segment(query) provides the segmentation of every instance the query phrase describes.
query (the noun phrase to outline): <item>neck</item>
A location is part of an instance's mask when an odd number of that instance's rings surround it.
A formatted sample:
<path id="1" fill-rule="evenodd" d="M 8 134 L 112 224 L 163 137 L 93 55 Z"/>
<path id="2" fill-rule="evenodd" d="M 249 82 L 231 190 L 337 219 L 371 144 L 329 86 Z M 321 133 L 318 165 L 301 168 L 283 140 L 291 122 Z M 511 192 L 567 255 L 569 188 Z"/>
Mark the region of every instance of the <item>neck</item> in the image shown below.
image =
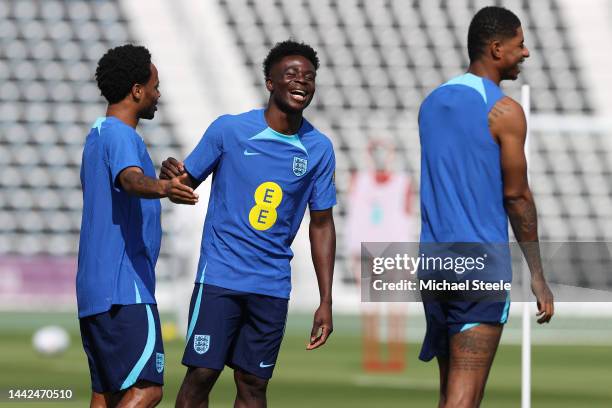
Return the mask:
<path id="1" fill-rule="evenodd" d="M 499 86 L 501 80 L 501 76 L 498 70 L 487 63 L 483 61 L 479 60 L 471 63 L 468 69 L 468 72 L 478 76 L 487 78 L 489 79 Z"/>
<path id="2" fill-rule="evenodd" d="M 288 113 L 281 110 L 274 103 L 270 102 L 264 113 L 266 121 L 269 127 L 278 132 L 287 135 L 292 135 L 297 133 L 302 123 L 302 112 Z"/>
<path id="3" fill-rule="evenodd" d="M 123 104 L 121 102 L 107 106 L 106 116 L 111 116 L 115 117 L 120 120 L 127 125 L 135 129 L 139 121 L 137 113 L 133 110 Z"/>

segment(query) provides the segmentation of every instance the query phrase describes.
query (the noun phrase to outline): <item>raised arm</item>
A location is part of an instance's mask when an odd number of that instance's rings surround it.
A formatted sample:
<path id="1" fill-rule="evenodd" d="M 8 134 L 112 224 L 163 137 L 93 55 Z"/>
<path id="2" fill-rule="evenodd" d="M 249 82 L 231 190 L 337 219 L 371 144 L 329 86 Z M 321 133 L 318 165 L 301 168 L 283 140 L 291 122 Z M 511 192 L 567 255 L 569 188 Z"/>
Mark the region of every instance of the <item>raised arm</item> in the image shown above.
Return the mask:
<path id="1" fill-rule="evenodd" d="M 309 234 L 311 249 L 311 253 L 318 284 L 320 297 L 320 304 L 314 316 L 313 325 L 311 333 L 310 342 L 307 346 L 307 350 L 315 349 L 323 345 L 333 330 L 332 307 L 332 287 L 336 245 L 336 241 L 335 228 L 332 208 L 320 211 L 310 210 L 310 217 Z"/>
<path id="2" fill-rule="evenodd" d="M 527 172 L 527 162 L 524 150 L 527 127 L 526 119 L 521 106 L 511 98 L 505 97 L 496 103 L 489 115 L 489 126 L 493 135 L 497 140 L 500 146 L 504 196 L 504 202 L 508 217 L 516 238 L 526 259 L 531 275 L 532 290 L 537 299 L 538 307 L 538 323 L 549 322 L 554 313 L 554 307 L 553 296 L 545 280 L 542 267 L 539 247 L 536 206 L 528 183 Z"/>

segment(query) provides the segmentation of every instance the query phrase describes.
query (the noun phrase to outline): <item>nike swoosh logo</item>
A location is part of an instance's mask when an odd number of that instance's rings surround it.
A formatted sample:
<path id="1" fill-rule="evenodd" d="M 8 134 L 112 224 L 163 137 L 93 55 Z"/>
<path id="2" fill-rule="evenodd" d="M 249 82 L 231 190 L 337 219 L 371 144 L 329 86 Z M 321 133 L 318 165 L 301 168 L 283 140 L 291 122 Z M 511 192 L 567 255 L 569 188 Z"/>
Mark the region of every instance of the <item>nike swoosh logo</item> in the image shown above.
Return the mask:
<path id="1" fill-rule="evenodd" d="M 259 365 L 261 369 L 262 368 L 266 368 L 270 367 L 274 365 L 274 363 L 270 364 L 264 364 L 263 360 L 262 363 L 261 361 Z"/>
<path id="2" fill-rule="evenodd" d="M 262 153 L 256 152 L 249 152 L 246 148 L 243 153 L 246 156 L 259 155 Z"/>

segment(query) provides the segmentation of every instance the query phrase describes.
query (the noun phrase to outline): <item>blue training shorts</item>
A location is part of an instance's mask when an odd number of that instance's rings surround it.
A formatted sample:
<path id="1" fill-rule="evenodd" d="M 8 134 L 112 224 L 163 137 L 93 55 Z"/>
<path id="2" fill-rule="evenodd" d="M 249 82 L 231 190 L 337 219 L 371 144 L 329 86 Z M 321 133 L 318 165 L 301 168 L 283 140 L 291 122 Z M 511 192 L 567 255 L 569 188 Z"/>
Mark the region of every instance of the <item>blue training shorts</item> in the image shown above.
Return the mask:
<path id="1" fill-rule="evenodd" d="M 426 332 L 419 358 L 423 361 L 429 361 L 436 357 L 449 357 L 450 337 L 463 331 L 468 330 L 480 324 L 503 324 L 507 322 L 510 298 L 508 293 L 507 301 L 503 302 L 439 301 L 428 301 L 423 303 L 426 320 Z"/>
<path id="2" fill-rule="evenodd" d="M 159 315 L 155 304 L 135 304 L 131 305 L 113 305 L 109 311 L 79 319 L 81 335 L 84 349 L 87 355 L 90 371 L 93 391 L 98 393 L 115 392 L 129 388 L 138 381 L 144 380 L 163 385 L 164 355 Z"/>
<path id="3" fill-rule="evenodd" d="M 242 370 L 264 379 L 271 379 L 284 333 L 288 307 L 288 299 L 236 291 L 206 284 L 196 284 L 191 299 L 187 339 L 182 364 L 191 367 L 199 367 L 222 370 L 225 365 Z"/>

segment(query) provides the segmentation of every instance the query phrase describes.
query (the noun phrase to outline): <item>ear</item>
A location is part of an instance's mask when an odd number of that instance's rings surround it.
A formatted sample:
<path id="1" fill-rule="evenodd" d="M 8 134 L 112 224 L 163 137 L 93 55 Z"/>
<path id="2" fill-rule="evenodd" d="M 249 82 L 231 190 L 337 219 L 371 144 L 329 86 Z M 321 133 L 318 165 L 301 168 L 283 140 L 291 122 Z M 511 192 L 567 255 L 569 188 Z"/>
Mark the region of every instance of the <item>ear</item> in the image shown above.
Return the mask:
<path id="1" fill-rule="evenodd" d="M 489 46 L 489 47 L 491 55 L 494 60 L 498 60 L 501 59 L 502 55 L 502 50 L 503 46 L 501 41 L 496 39 L 492 41 L 491 42 Z"/>
<path id="2" fill-rule="evenodd" d="M 269 92 L 273 92 L 274 90 L 273 82 L 272 81 L 270 77 L 267 77 L 265 80 L 266 88 Z"/>
<path id="3" fill-rule="evenodd" d="M 144 95 L 144 90 L 142 85 L 140 84 L 134 84 L 132 87 L 131 92 L 132 98 L 137 102 L 139 102 Z"/>

